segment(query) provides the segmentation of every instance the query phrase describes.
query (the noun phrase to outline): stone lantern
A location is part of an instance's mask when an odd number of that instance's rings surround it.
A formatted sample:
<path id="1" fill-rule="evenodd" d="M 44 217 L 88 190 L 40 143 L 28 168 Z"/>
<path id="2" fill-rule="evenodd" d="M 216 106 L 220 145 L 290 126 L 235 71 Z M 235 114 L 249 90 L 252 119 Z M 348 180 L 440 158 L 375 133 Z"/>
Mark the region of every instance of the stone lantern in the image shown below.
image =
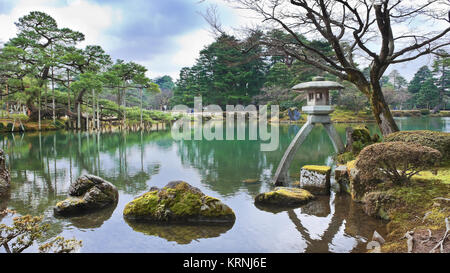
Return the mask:
<path id="1" fill-rule="evenodd" d="M 276 171 L 273 181 L 274 185 L 282 185 L 287 179 L 287 172 L 293 159 L 295 154 L 303 142 L 311 131 L 315 124 L 322 124 L 326 130 L 331 140 L 336 151 L 340 153 L 344 151 L 344 145 L 331 121 L 329 114 L 333 112 L 334 108 L 329 103 L 330 99 L 329 92 L 331 90 L 339 90 L 345 88 L 341 84 L 331 81 L 325 81 L 323 77 L 316 77 L 312 79 L 314 81 L 297 84 L 292 89 L 297 92 L 307 92 L 307 106 L 302 107 L 302 111 L 308 115 L 307 121 L 299 131 L 290 144 L 285 153 Z"/>

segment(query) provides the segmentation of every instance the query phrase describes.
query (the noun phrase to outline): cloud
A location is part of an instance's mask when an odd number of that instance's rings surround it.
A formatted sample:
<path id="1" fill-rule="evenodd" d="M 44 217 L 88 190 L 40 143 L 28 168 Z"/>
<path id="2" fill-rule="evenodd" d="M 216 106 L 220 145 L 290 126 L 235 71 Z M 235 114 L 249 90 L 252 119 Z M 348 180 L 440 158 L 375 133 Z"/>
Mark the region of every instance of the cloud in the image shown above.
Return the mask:
<path id="1" fill-rule="evenodd" d="M 15 36 L 16 32 L 16 28 L 14 24 L 21 17 L 26 15 L 32 11 L 41 11 L 47 13 L 55 19 L 59 27 L 67 27 L 73 30 L 79 31 L 85 34 L 86 40 L 80 46 L 91 44 L 98 44 L 102 45 L 103 41 L 110 39 L 103 34 L 106 30 L 113 25 L 114 11 L 107 7 L 103 7 L 97 4 L 81 0 L 64 2 L 49 0 L 22 0 L 15 2 L 14 6 L 10 9 L 9 14 L 0 14 L 0 25 L 5 26 L 0 29 L 0 40 L 5 41 Z"/>
<path id="2" fill-rule="evenodd" d="M 174 42 L 174 38 L 184 34 L 202 26 L 204 22 L 196 12 L 198 7 L 193 1 L 177 0 L 155 1 L 136 1 L 138 0 L 126 1 L 109 0 L 105 1 L 97 1 L 103 5 L 109 6 L 120 13 L 120 20 L 116 20 L 113 27 L 109 28 L 105 33 L 112 39 L 116 39 L 117 43 L 112 43 L 110 40 L 108 44 L 112 55 L 126 60 L 143 61 L 153 58 L 160 54 L 165 54 L 178 47 Z"/>
<path id="3" fill-rule="evenodd" d="M 4 0 L 0 2 L 0 14 L 8 14 L 11 10 L 13 8 L 14 4 L 12 0 Z"/>
<path id="4" fill-rule="evenodd" d="M 175 46 L 171 51 L 153 56 L 148 61 L 144 63 L 150 70 L 149 77 L 154 78 L 165 75 L 169 75 L 176 80 L 179 76 L 179 70 L 184 67 L 192 66 L 199 54 L 199 51 L 203 49 L 205 45 L 212 43 L 214 39 L 210 33 L 206 28 L 205 28 L 192 31 L 180 36 L 175 37 L 169 42 L 174 44 Z"/>

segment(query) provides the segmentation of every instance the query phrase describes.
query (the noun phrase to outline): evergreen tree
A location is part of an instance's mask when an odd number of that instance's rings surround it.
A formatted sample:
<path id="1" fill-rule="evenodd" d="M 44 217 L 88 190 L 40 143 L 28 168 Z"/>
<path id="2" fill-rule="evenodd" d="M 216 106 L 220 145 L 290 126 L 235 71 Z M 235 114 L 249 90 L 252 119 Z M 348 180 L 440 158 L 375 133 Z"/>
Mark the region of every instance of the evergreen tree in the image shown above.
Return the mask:
<path id="1" fill-rule="evenodd" d="M 437 87 L 434 83 L 434 79 L 432 78 L 428 78 L 421 86 L 418 93 L 415 95 L 416 99 L 417 106 L 420 108 L 424 108 L 429 109 L 435 107 L 439 102 L 439 91 Z"/>
<path id="2" fill-rule="evenodd" d="M 427 81 L 432 78 L 432 74 L 428 66 L 425 65 L 420 68 L 419 69 L 416 73 L 413 78 L 410 82 L 408 86 L 408 91 L 412 96 L 409 102 L 409 104 L 413 107 L 418 107 L 420 103 L 417 101 L 421 99 L 418 97 L 423 97 L 423 91 L 424 93 L 426 89 L 422 90 L 422 95 L 419 96 L 419 93 L 422 87 L 425 83 Z"/>
<path id="3" fill-rule="evenodd" d="M 433 74 L 436 79 L 436 85 L 439 91 L 438 103 L 434 109 L 434 111 L 438 111 L 441 109 L 446 109 L 447 104 L 450 100 L 450 54 L 443 50 L 441 50 L 434 60 L 433 65 Z"/>

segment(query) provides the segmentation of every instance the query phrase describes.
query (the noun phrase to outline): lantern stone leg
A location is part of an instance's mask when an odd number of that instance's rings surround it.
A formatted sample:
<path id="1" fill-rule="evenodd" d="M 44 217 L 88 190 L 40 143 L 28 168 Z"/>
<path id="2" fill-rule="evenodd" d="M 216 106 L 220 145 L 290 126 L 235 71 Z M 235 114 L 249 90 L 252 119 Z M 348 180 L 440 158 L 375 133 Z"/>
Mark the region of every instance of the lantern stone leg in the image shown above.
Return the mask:
<path id="1" fill-rule="evenodd" d="M 279 164 L 272 182 L 276 185 L 283 185 L 284 182 L 287 181 L 287 172 L 296 153 L 299 148 L 314 127 L 314 125 L 309 121 L 303 125 L 303 126 L 296 135 L 285 152 Z"/>
<path id="2" fill-rule="evenodd" d="M 341 153 L 344 152 L 345 147 L 341 139 L 332 123 L 324 123 L 323 125 L 331 140 L 335 150 L 337 153 Z"/>

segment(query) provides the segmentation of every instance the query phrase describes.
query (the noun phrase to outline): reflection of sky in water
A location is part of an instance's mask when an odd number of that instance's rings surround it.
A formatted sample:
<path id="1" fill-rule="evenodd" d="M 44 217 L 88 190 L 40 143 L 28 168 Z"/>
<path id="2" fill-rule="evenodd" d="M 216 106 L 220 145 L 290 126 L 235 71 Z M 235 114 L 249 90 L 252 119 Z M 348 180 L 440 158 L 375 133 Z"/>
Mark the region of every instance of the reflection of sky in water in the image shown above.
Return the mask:
<path id="1" fill-rule="evenodd" d="M 444 118 L 443 119 L 444 124 L 443 131 L 446 132 L 450 132 L 450 117 L 446 117 Z"/>
<path id="2" fill-rule="evenodd" d="M 45 221 L 51 224 L 50 236 L 60 235 L 68 238 L 76 238 L 83 241 L 82 252 L 326 252 L 366 251 L 364 241 L 372 236 L 374 229 L 383 234 L 384 225 L 379 221 L 364 215 L 358 205 L 350 202 L 350 198 L 337 194 L 321 198 L 298 209 L 270 212 L 256 208 L 252 202 L 255 195 L 271 189 L 269 182 L 284 151 L 301 126 L 284 126 L 280 127 L 280 148 L 273 152 L 260 152 L 259 141 L 173 141 L 167 132 L 147 134 L 133 133 L 124 134 L 114 133 L 97 134 L 75 133 L 31 133 L 23 135 L 3 135 L 0 144 L 8 156 L 12 172 L 12 187 L 10 199 L 6 200 L 8 207 L 22 214 L 45 215 Z M 168 230 L 163 227 L 150 230 L 150 235 L 135 230 L 123 220 L 122 212 L 124 205 L 153 186 L 163 187 L 171 180 L 183 180 L 200 189 L 206 194 L 220 198 L 234 210 L 237 218 L 233 227 L 217 232 L 205 232 L 205 236 L 196 233 L 195 229 L 183 235 L 183 229 Z M 115 211 L 94 216 L 90 219 L 54 219 L 52 209 L 56 202 L 65 198 L 71 181 L 84 173 L 96 174 L 110 181 L 118 187 L 120 196 Z M 332 165 L 333 146 L 322 127 L 315 127 L 295 157 L 290 172 L 293 180 L 299 180 L 295 177 L 304 164 Z M 437 120 L 411 119 L 398 120 L 399 126 L 410 129 L 449 130 L 450 118 Z M 337 124 L 337 131 L 344 138 L 346 124 Z M 246 184 L 241 180 L 260 178 L 262 183 Z M 184 236 L 186 243 L 177 243 L 178 236 Z M 10 223 L 11 219 L 5 218 L 1 223 Z M 375 126 L 369 125 L 371 131 L 376 131 Z"/>
<path id="3" fill-rule="evenodd" d="M 346 235 L 344 229 L 345 231 L 345 220 L 344 220 L 338 231 L 333 238 L 332 242 L 329 244 L 329 248 L 331 252 L 341 253 L 345 253 L 350 252 L 358 244 L 358 240 L 355 238 L 351 236 Z"/>

